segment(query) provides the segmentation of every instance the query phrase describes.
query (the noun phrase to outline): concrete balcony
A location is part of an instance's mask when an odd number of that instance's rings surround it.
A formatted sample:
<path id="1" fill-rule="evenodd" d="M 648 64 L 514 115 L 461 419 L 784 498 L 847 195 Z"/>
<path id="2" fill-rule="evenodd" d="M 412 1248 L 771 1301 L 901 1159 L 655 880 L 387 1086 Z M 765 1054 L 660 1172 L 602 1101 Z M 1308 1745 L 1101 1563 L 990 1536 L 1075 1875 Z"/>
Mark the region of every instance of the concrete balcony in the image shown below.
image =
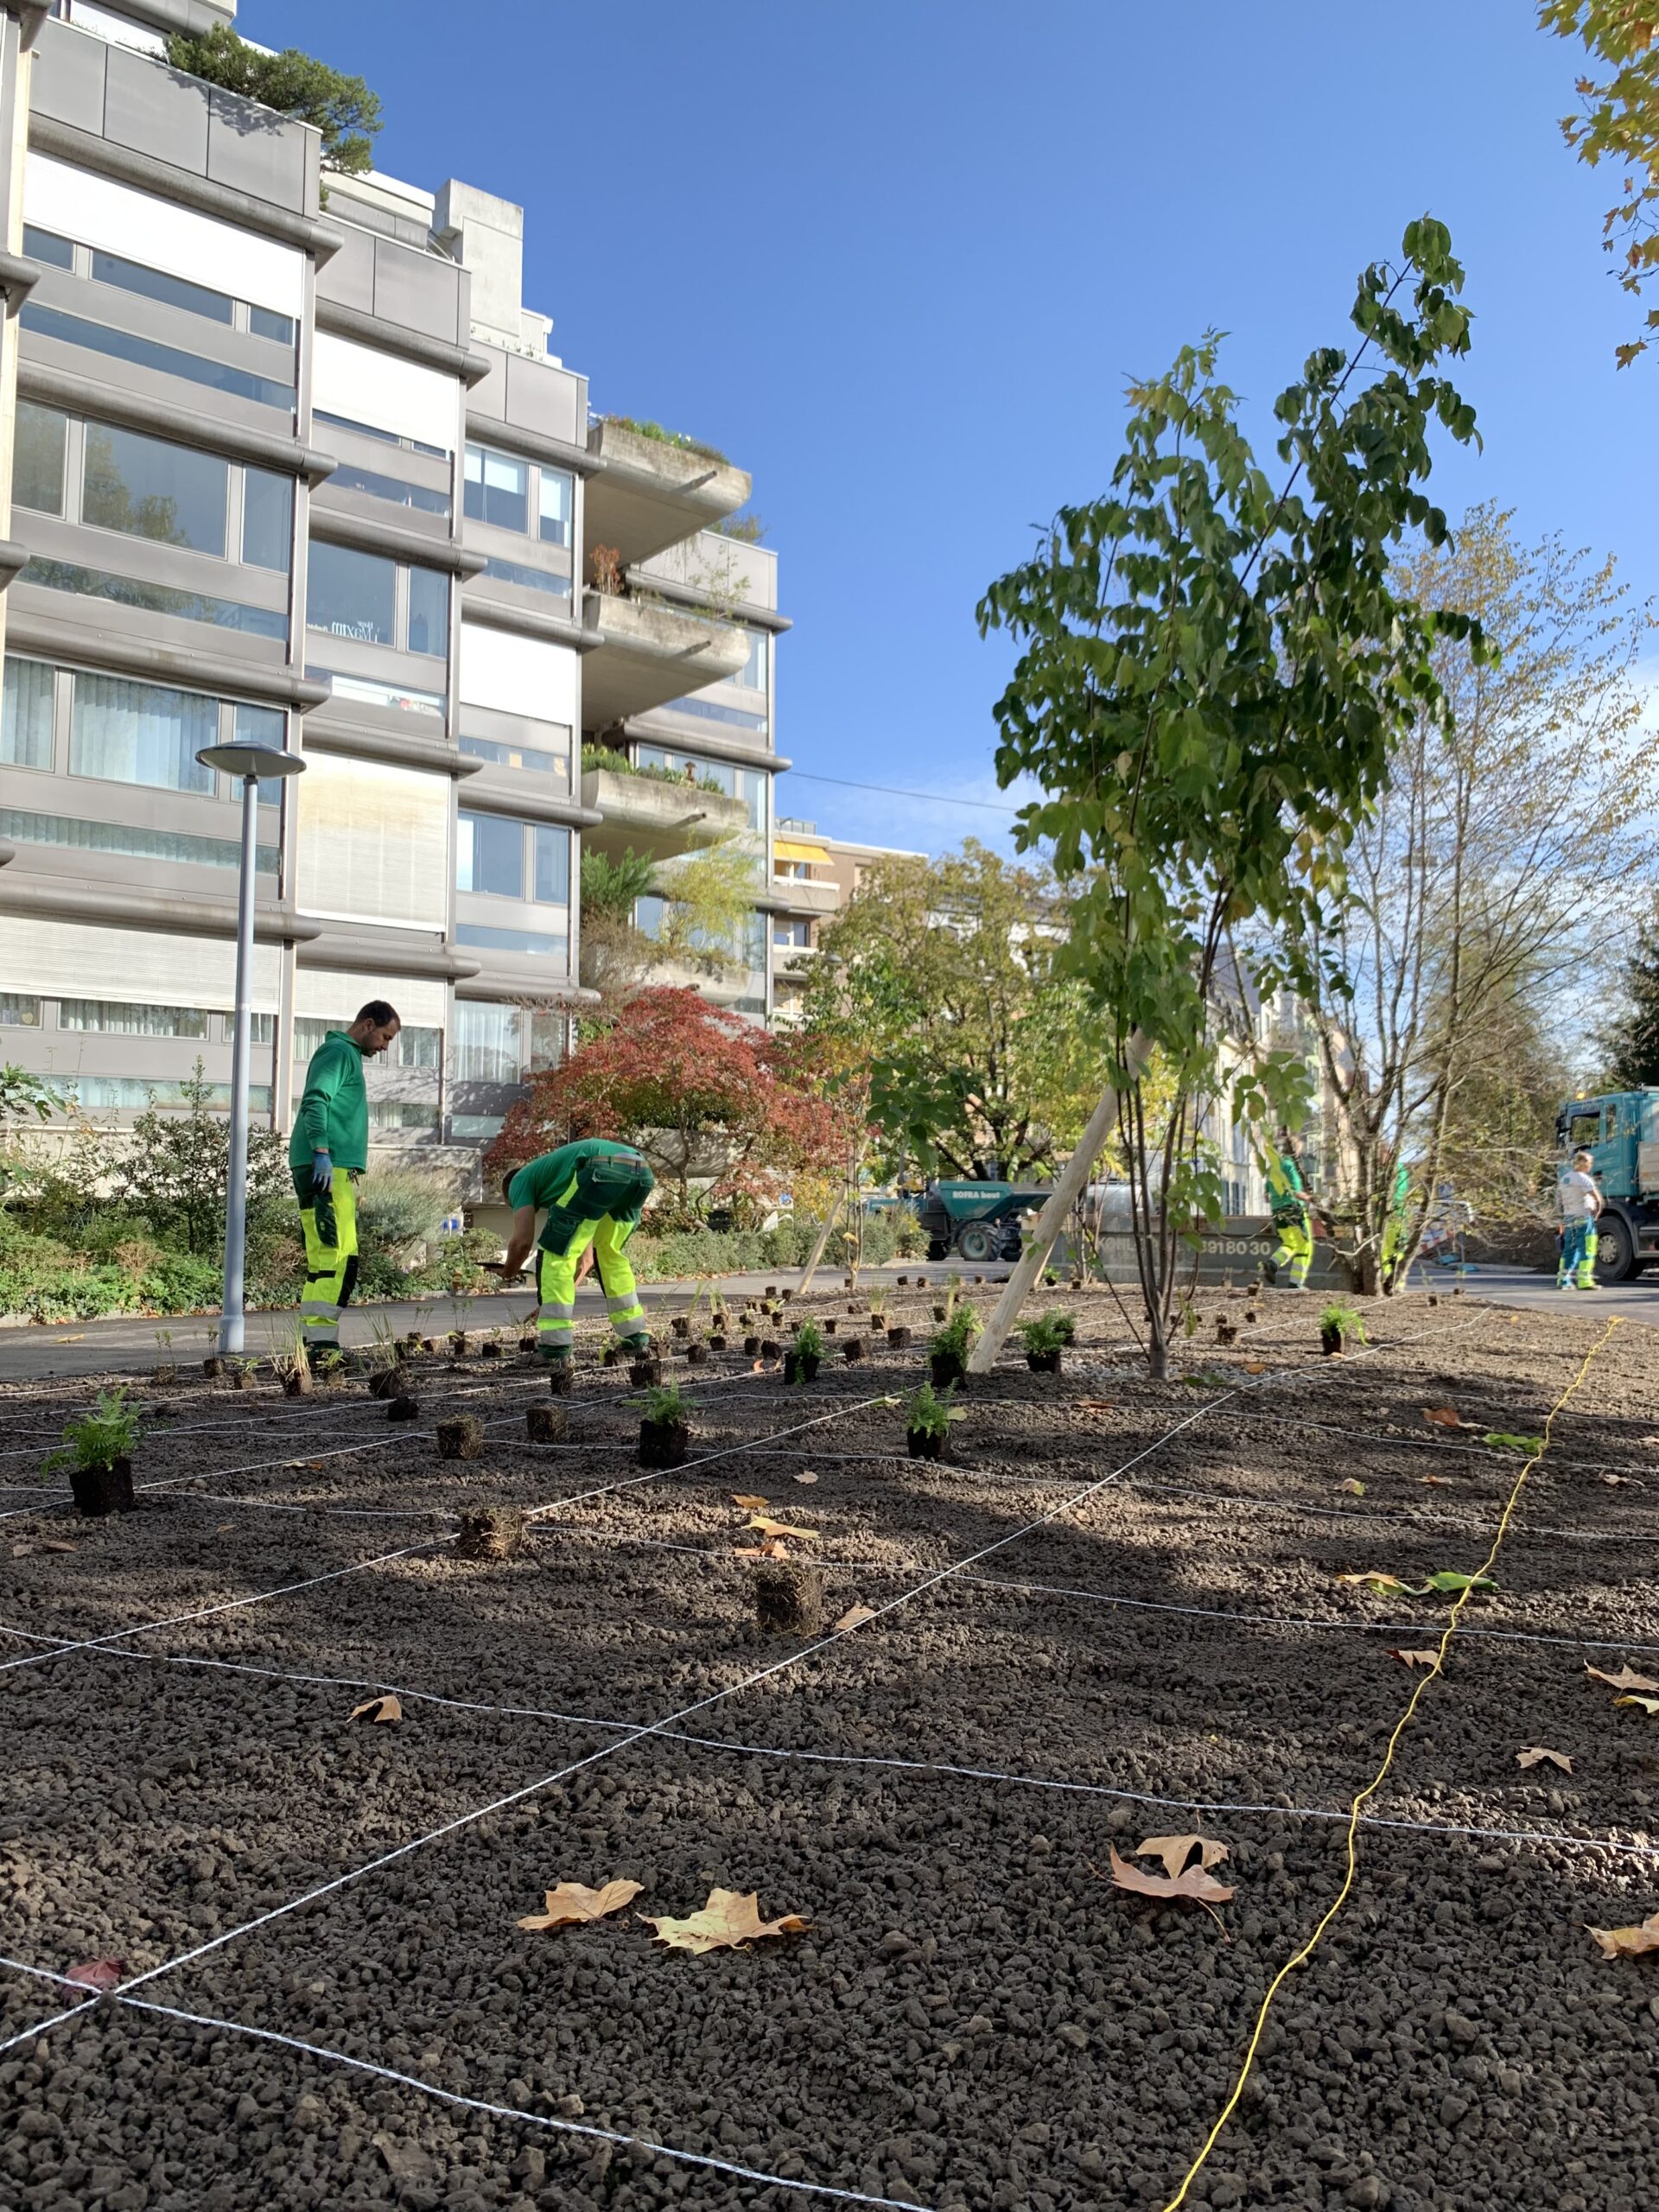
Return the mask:
<path id="1" fill-rule="evenodd" d="M 587 729 L 602 729 L 736 674 L 748 661 L 748 640 L 741 630 L 663 604 L 589 590 L 583 598 L 583 628 L 598 642 L 584 660 L 582 676 L 582 721 Z"/>
<path id="2" fill-rule="evenodd" d="M 584 830 L 584 842 L 613 858 L 629 849 L 660 861 L 712 846 L 749 830 L 747 802 L 664 779 L 600 770 L 583 772 L 581 788 L 582 806 L 600 813 L 601 823 Z"/>
<path id="3" fill-rule="evenodd" d="M 588 550 L 599 544 L 616 549 L 622 568 L 629 568 L 743 507 L 752 489 L 750 474 L 707 451 L 640 433 L 602 418 L 589 425 L 587 451 L 602 465 L 588 483 L 585 497 L 585 534 Z"/>
<path id="4" fill-rule="evenodd" d="M 771 912 L 805 918 L 820 918 L 832 916 L 840 911 L 842 901 L 841 887 L 833 881 L 817 882 L 773 876 L 768 886 L 764 903 Z"/>

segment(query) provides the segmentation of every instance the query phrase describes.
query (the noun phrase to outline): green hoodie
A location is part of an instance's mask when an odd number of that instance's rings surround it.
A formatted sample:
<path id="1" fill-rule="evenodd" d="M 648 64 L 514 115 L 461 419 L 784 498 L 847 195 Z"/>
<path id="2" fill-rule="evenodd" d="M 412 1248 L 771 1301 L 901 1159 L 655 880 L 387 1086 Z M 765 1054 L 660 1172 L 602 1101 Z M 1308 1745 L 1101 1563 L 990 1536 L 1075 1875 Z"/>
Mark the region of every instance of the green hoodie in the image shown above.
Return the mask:
<path id="1" fill-rule="evenodd" d="M 368 1123 L 363 1052 L 344 1031 L 329 1031 L 310 1059 L 302 1095 L 297 1107 L 289 1151 L 290 1166 L 308 1168 L 315 1152 L 327 1151 L 336 1168 L 359 1172 L 366 1168 Z"/>

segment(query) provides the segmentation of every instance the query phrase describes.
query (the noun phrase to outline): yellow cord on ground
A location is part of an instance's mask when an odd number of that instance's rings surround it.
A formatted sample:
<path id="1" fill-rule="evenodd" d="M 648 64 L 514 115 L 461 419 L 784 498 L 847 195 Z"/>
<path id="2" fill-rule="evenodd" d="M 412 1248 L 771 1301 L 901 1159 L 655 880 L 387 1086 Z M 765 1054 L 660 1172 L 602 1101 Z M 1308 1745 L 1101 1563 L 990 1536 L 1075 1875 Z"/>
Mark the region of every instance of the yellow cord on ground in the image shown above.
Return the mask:
<path id="1" fill-rule="evenodd" d="M 1235 2084 L 1211 2131 L 1174 2195 L 1163 2208 L 1163 2212 L 1178 2212 L 1240 2101 L 1250 2075 L 1274 1999 L 1288 1976 L 1308 1961 L 1345 1903 L 1357 1877 L 1357 1834 L 1363 1807 L 1378 1790 L 1389 1772 L 1398 1745 L 1429 1683 L 1441 1673 L 1446 1653 L 1473 1588 L 1473 1580 L 1459 1592 L 1440 1638 L 1433 1666 L 1419 1677 L 1408 1704 L 1393 1730 L 1377 1771 L 1351 1800 L 1346 1832 L 1346 1867 L 1339 1890 L 1304 1944 L 1283 1965 L 1272 1980 L 1262 1999 Z M 1549 1410 L 1537 1451 L 1523 1464 L 1504 1506 L 1491 1546 L 1476 1576 L 1487 1574 L 1497 1558 L 1526 1481 L 1548 1449 L 1554 1421 L 1580 1387 L 1592 1363 L 1621 1322 L 1613 1316 L 1599 1340 L 1586 1356 L 1572 1382 Z"/>

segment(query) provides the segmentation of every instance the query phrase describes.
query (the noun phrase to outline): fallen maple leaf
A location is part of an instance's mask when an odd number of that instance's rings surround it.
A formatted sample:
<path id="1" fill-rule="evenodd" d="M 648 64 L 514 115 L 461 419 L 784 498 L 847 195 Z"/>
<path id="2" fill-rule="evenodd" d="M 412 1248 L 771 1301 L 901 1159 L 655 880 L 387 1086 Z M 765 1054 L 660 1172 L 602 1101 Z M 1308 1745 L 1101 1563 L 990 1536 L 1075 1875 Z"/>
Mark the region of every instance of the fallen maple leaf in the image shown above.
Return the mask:
<path id="1" fill-rule="evenodd" d="M 1452 1429 L 1459 1429 L 1465 1425 L 1453 1406 L 1434 1408 L 1425 1407 L 1421 1410 L 1424 1420 L 1432 1424 Z"/>
<path id="2" fill-rule="evenodd" d="M 1151 1856 L 1161 1859 L 1170 1878 L 1178 1878 L 1185 1872 L 1195 1851 L 1198 1853 L 1198 1866 L 1205 1870 L 1229 1857 L 1229 1847 L 1193 1834 L 1177 1835 L 1163 1835 L 1147 1838 L 1136 1848 L 1136 1856 Z"/>
<path id="3" fill-rule="evenodd" d="M 374 1723 L 397 1722 L 404 1717 L 400 1701 L 395 1694 L 386 1694 L 369 1699 L 353 1708 L 348 1718 L 348 1724 L 365 1716 Z"/>
<path id="4" fill-rule="evenodd" d="M 1637 1479 L 1623 1474 L 1605 1472 L 1598 1478 L 1605 1486 L 1620 1486 L 1624 1485 L 1646 1486 Z"/>
<path id="5" fill-rule="evenodd" d="M 792 1538 L 817 1541 L 822 1540 L 821 1532 L 776 1521 L 762 1514 L 753 1514 L 748 1524 L 766 1538 Z"/>
<path id="6" fill-rule="evenodd" d="M 1516 1753 L 1516 1764 L 1524 1769 L 1529 1769 L 1548 1761 L 1563 1771 L 1571 1774 L 1573 1770 L 1571 1757 L 1552 1749 L 1534 1746 L 1519 1751 Z"/>
<path id="7" fill-rule="evenodd" d="M 856 1603 L 832 1624 L 835 1630 L 851 1630 L 876 1617 L 875 1610 L 860 1603 Z"/>
<path id="8" fill-rule="evenodd" d="M 1209 1908 L 1231 1899 L 1236 1891 L 1217 1881 L 1202 1866 L 1192 1866 L 1176 1877 L 1152 1874 L 1130 1865 L 1120 1857 L 1115 1847 L 1110 1847 L 1111 1882 L 1115 1886 L 1162 1900 L 1184 1899 Z"/>
<path id="9" fill-rule="evenodd" d="M 85 1340 L 85 1332 L 60 1337 L 53 1341 L 59 1344 L 70 1344 Z"/>
<path id="10" fill-rule="evenodd" d="M 656 1931 L 655 1939 L 670 1948 L 683 1949 L 700 1955 L 721 1948 L 736 1948 L 750 1942 L 801 1932 L 810 1924 L 804 1919 L 791 1913 L 771 1922 L 762 1922 L 758 1912 L 758 1893 L 741 1894 L 715 1887 L 702 1910 L 683 1918 L 639 1916 Z"/>
<path id="11" fill-rule="evenodd" d="M 1245 1372 L 1251 1374 L 1259 1374 L 1267 1371 L 1267 1363 L 1259 1361 L 1248 1361 L 1243 1363 Z"/>
<path id="12" fill-rule="evenodd" d="M 1342 1482 L 1338 1486 L 1342 1492 L 1357 1497 L 1363 1497 L 1365 1493 L 1365 1484 L 1357 1478 L 1350 1478 Z"/>
<path id="13" fill-rule="evenodd" d="M 796 1484 L 805 1486 L 816 1485 L 820 1479 L 815 1472 L 807 1471 L 797 1474 L 792 1478 Z"/>
<path id="14" fill-rule="evenodd" d="M 1633 1694 L 1618 1696 L 1614 1700 L 1616 1707 L 1636 1706 L 1650 1716 L 1659 1715 L 1659 1698 Z"/>
<path id="15" fill-rule="evenodd" d="M 1408 1666 L 1438 1667 L 1440 1661 L 1439 1650 L 1390 1648 L 1388 1654 Z"/>
<path id="16" fill-rule="evenodd" d="M 763 1510 L 769 1504 L 769 1499 L 765 1495 L 747 1493 L 733 1494 L 733 1502 L 738 1506 L 751 1511 Z"/>
<path id="17" fill-rule="evenodd" d="M 76 1543 L 68 1541 L 43 1538 L 39 1540 L 39 1548 L 41 1551 L 60 1554 L 74 1554 L 78 1548 Z"/>
<path id="18" fill-rule="evenodd" d="M 1637 1690 L 1648 1692 L 1659 1692 L 1659 1681 L 1637 1673 L 1625 1662 L 1617 1674 L 1607 1673 L 1586 1663 L 1586 1675 L 1619 1690 Z"/>
<path id="19" fill-rule="evenodd" d="M 1399 1578 L 1382 1571 L 1363 1571 L 1338 1575 L 1336 1580 L 1338 1586 L 1365 1586 L 1379 1594 L 1409 1593 L 1409 1587 Z"/>
<path id="20" fill-rule="evenodd" d="M 1427 1486 L 1449 1486 L 1451 1478 L 1446 1477 L 1431 1473 L 1422 1476 L 1420 1479 L 1422 1484 Z"/>
<path id="21" fill-rule="evenodd" d="M 736 1558 L 786 1560 L 791 1556 L 783 1542 L 774 1540 L 762 1545 L 751 1547 L 737 1546 L 734 1554 Z"/>
<path id="22" fill-rule="evenodd" d="M 76 1964 L 69 1967 L 65 1977 L 69 1982 L 101 1992 L 107 1991 L 118 1986 L 124 1979 L 126 1968 L 125 1960 L 118 1958 L 105 1958 Z"/>
<path id="23" fill-rule="evenodd" d="M 565 1882 L 544 1892 L 545 1911 L 519 1918 L 516 1925 L 528 1930 L 541 1930 L 595 1921 L 621 1910 L 642 1891 L 643 1885 L 630 1879 L 613 1879 L 597 1890 L 578 1883 Z"/>
<path id="24" fill-rule="evenodd" d="M 1607 1929 L 1588 1927 L 1586 1930 L 1599 1945 L 1605 1958 L 1614 1959 L 1637 1955 L 1659 1948 L 1659 1913 L 1656 1913 L 1638 1925 Z"/>

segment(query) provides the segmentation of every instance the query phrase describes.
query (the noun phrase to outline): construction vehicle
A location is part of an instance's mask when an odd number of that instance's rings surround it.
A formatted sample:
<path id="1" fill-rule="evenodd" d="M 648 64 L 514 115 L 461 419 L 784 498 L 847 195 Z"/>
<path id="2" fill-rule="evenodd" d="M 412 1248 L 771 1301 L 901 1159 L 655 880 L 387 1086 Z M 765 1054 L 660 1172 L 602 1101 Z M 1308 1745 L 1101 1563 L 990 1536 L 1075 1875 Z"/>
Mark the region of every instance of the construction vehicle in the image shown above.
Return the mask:
<path id="1" fill-rule="evenodd" d="M 1021 1216 L 1041 1208 L 1052 1192 L 1049 1185 L 1019 1185 L 988 1176 L 981 1179 L 931 1180 L 915 1203 L 918 1217 L 929 1239 L 928 1259 L 940 1262 L 954 1253 L 972 1264 L 1018 1260 L 1022 1248 Z"/>
<path id="2" fill-rule="evenodd" d="M 1659 1262 L 1659 1088 L 1650 1087 L 1575 1099 L 1564 1104 L 1557 1116 L 1556 1132 L 1560 1154 L 1557 1173 L 1565 1176 L 1574 1152 L 1590 1153 L 1594 1177 L 1604 1202 L 1597 1224 L 1598 1244 L 1597 1280 L 1611 1285 L 1627 1281 L 1649 1263 Z"/>

